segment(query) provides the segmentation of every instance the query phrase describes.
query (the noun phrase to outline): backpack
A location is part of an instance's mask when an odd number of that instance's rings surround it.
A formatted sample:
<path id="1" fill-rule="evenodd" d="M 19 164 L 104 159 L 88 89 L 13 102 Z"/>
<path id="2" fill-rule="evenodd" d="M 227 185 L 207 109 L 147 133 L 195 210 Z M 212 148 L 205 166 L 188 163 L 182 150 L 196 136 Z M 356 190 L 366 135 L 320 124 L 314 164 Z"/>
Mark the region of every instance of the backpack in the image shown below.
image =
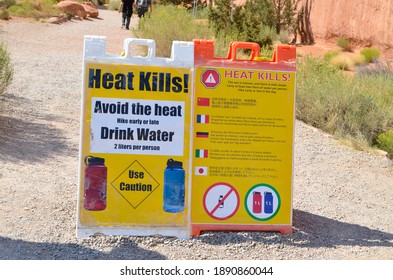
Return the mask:
<path id="1" fill-rule="evenodd" d="M 138 0 L 138 4 L 137 2 L 138 7 L 142 7 L 147 8 L 148 6 L 148 0 Z"/>

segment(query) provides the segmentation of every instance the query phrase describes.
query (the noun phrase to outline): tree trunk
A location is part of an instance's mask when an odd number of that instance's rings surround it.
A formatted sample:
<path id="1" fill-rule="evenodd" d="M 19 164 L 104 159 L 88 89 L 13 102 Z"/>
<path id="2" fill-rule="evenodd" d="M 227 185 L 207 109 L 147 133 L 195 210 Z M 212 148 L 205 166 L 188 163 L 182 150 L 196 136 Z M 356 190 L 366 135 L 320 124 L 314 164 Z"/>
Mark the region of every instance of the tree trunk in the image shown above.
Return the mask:
<path id="1" fill-rule="evenodd" d="M 298 27 L 298 31 L 300 35 L 301 39 L 301 43 L 307 45 L 311 45 L 315 43 L 315 42 L 312 30 L 310 18 L 312 7 L 312 1 L 314 0 L 306 0 L 306 4 L 302 4 L 302 6 L 299 12 L 298 20 L 299 22 Z"/>

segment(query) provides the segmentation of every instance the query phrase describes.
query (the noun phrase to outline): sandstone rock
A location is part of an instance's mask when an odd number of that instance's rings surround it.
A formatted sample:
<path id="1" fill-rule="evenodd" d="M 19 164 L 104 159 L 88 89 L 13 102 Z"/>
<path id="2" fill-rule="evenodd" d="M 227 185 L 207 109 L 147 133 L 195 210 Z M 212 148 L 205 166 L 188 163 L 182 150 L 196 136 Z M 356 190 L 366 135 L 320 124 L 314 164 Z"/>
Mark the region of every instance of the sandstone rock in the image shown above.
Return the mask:
<path id="1" fill-rule="evenodd" d="M 61 15 L 57 17 L 52 17 L 47 20 L 47 23 L 58 24 L 60 24 L 64 22 L 68 21 L 67 16 L 64 14 Z"/>
<path id="2" fill-rule="evenodd" d="M 393 16 L 392 1 L 380 0 L 366 1 L 368 0 L 332 0 L 326 1 L 306 0 L 302 0 L 303 4 L 307 1 L 312 5 L 311 13 L 310 17 L 312 30 L 315 36 L 320 38 L 334 40 L 338 37 L 345 37 L 351 39 L 351 42 L 363 47 L 372 45 L 384 52 L 393 54 Z"/>
<path id="3" fill-rule="evenodd" d="M 74 16 L 76 16 L 80 17 L 84 19 L 87 18 L 87 13 L 83 5 L 73 1 L 67 0 L 66 0 L 58 3 L 58 4 L 55 6 L 63 12 L 66 13 L 70 13 Z"/>
<path id="4" fill-rule="evenodd" d="M 86 12 L 88 17 L 95 18 L 97 18 L 99 16 L 99 12 L 96 6 L 91 2 L 85 2 L 82 4 Z"/>

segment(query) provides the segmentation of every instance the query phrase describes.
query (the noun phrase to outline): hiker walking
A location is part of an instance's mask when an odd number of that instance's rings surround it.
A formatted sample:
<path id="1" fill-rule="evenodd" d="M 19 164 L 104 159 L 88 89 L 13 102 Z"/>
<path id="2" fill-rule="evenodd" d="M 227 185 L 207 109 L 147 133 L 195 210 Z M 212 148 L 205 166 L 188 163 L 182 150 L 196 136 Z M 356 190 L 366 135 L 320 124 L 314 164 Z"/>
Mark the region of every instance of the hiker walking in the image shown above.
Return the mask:
<path id="1" fill-rule="evenodd" d="M 152 0 L 137 0 L 138 15 L 139 18 L 144 17 L 145 14 L 149 9 L 151 14 L 152 10 Z"/>
<path id="2" fill-rule="evenodd" d="M 123 28 L 125 27 L 128 31 L 131 19 L 131 18 L 133 11 L 134 0 L 121 0 L 121 1 L 118 12 L 122 12 L 122 24 L 121 28 Z"/>

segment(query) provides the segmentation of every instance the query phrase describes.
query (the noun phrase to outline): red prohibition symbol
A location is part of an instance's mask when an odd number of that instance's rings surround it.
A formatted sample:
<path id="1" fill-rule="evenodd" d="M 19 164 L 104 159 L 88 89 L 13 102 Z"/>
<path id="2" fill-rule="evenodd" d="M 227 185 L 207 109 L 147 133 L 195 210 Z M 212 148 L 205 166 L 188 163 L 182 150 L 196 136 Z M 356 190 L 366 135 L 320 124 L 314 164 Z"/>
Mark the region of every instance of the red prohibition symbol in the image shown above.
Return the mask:
<path id="1" fill-rule="evenodd" d="M 240 198 L 238 193 L 236 189 L 231 185 L 223 182 L 219 182 L 214 184 L 207 189 L 204 195 L 203 200 L 203 205 L 206 212 L 211 218 L 218 220 L 226 220 L 233 216 L 237 211 L 239 207 L 240 202 Z"/>

